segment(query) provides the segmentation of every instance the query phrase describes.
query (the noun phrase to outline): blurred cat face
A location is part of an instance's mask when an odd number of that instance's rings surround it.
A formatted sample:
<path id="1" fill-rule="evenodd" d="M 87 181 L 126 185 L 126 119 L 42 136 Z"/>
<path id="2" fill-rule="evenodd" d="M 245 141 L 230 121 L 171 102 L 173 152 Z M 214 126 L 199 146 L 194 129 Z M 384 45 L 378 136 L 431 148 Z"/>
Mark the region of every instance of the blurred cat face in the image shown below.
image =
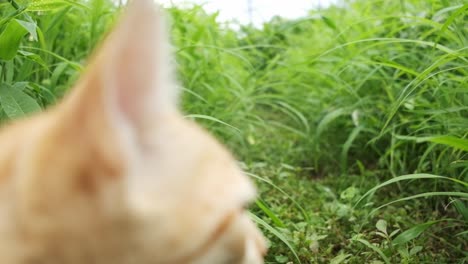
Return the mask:
<path id="1" fill-rule="evenodd" d="M 0 134 L 0 263 L 254 263 L 261 263 L 265 248 L 263 238 L 243 208 L 255 197 L 255 191 L 249 179 L 243 174 L 230 154 L 203 130 L 183 117 L 176 108 L 176 84 L 170 80 L 170 64 L 161 16 L 150 0 L 134 0 L 121 21 L 96 53 L 83 76 L 62 103 L 40 115 L 8 125 Z"/>

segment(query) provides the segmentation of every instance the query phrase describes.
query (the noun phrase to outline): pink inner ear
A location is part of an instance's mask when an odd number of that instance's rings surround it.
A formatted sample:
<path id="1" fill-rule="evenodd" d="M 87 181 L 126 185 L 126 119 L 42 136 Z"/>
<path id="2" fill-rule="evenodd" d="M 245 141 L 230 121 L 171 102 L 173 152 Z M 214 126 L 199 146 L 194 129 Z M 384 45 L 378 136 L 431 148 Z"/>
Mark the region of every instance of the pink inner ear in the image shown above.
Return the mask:
<path id="1" fill-rule="evenodd" d="M 106 92 L 111 93 L 111 97 L 116 99 L 116 106 L 118 111 L 123 114 L 126 119 L 134 124 L 142 122 L 147 119 L 147 116 L 156 105 L 158 91 L 158 80 L 161 76 L 164 69 L 159 69 L 161 64 L 159 63 L 162 45 L 161 41 L 166 41 L 161 39 L 162 32 L 160 32 L 160 15 L 151 1 L 135 1 L 135 3 L 130 5 L 128 12 L 107 41 L 101 51 L 105 53 L 103 64 L 101 69 L 106 75 Z"/>
<path id="2" fill-rule="evenodd" d="M 108 87 L 111 93 L 115 94 L 117 98 L 117 108 L 129 121 L 138 123 L 144 121 L 149 113 L 151 107 L 155 107 L 156 95 L 156 85 L 157 71 L 154 59 L 154 54 L 145 55 L 145 48 L 136 46 L 128 48 L 123 52 L 121 57 L 117 60 L 116 71 L 110 74 L 112 79 L 112 87 Z M 134 50 L 127 50 L 129 49 L 136 49 Z M 155 51 L 148 51 L 151 53 Z"/>

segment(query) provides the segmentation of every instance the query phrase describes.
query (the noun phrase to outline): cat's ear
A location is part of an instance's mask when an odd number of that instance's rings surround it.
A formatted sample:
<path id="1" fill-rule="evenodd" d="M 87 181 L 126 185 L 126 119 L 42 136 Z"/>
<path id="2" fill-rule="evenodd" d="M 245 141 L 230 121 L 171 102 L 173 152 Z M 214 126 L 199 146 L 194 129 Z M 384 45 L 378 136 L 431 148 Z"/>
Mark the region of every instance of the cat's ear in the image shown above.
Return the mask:
<path id="1" fill-rule="evenodd" d="M 169 43 L 166 32 L 165 20 L 160 9 L 150 0 L 133 0 L 129 4 L 120 20 L 92 57 L 83 76 L 66 102 L 75 112 L 79 112 L 82 119 L 100 119 L 104 122 L 110 121 L 112 125 L 121 125 L 133 130 L 139 130 L 150 120 L 159 114 L 176 110 L 176 87 L 171 75 L 172 69 L 170 58 Z"/>

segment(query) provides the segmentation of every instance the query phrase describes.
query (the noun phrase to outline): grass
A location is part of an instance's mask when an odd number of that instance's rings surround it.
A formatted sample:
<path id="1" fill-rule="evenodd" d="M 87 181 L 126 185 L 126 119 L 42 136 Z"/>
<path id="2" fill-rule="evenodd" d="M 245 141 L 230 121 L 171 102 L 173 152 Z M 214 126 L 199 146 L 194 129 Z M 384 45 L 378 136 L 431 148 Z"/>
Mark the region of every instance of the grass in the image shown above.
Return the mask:
<path id="1" fill-rule="evenodd" d="M 178 75 L 184 89 L 183 106 L 188 116 L 203 124 L 235 152 L 247 173 L 257 181 L 260 192 L 259 199 L 252 207 L 252 217 L 264 230 L 271 243 L 266 263 L 466 263 L 468 259 L 467 207 L 468 189 L 468 5 L 461 0 L 415 0 L 385 1 L 370 0 L 348 2 L 325 9 L 310 11 L 309 16 L 295 20 L 274 19 L 259 29 L 242 25 L 238 31 L 216 21 L 216 14 L 207 14 L 200 5 L 186 9 L 168 8 L 173 21 L 172 35 L 179 68 Z M 17 118 L 55 103 L 75 81 L 88 54 L 113 22 L 120 9 L 107 0 L 71 1 L 48 0 L 40 1 L 20 0 L 0 3 L 0 99 L 2 120 Z M 12 98 L 21 103 L 17 109 L 7 108 L 11 103 L 3 98 Z"/>

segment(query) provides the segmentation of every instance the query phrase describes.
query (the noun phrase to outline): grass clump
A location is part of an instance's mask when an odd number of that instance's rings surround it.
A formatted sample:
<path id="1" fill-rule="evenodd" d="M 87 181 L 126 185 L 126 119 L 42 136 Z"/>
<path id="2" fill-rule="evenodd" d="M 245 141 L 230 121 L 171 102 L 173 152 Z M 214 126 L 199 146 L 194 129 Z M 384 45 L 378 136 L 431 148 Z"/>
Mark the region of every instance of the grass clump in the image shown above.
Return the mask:
<path id="1" fill-rule="evenodd" d="M 189 118 L 195 118 L 229 145 L 243 163 L 244 168 L 258 183 L 260 194 L 252 215 L 270 239 L 269 263 L 465 263 L 468 259 L 467 227 L 468 137 L 468 39 L 467 4 L 462 1 L 429 0 L 431 1 L 349 1 L 324 9 L 310 11 L 309 16 L 293 20 L 275 18 L 260 28 L 245 25 L 236 30 L 217 22 L 216 14 L 208 14 L 198 5 L 184 10 L 176 7 L 167 9 L 173 19 L 172 36 L 175 45 L 180 79 L 184 90 L 183 106 Z M 83 60 L 113 22 L 120 8 L 108 0 L 72 1 L 25 1 L 0 2 L 0 70 L 1 92 L 12 91 L 29 103 L 19 112 L 25 115 L 54 103 L 70 86 L 81 71 Z M 0 114 L 3 120 L 19 117 L 3 110 Z M 16 36 L 4 37 L 11 28 L 20 30 Z"/>

